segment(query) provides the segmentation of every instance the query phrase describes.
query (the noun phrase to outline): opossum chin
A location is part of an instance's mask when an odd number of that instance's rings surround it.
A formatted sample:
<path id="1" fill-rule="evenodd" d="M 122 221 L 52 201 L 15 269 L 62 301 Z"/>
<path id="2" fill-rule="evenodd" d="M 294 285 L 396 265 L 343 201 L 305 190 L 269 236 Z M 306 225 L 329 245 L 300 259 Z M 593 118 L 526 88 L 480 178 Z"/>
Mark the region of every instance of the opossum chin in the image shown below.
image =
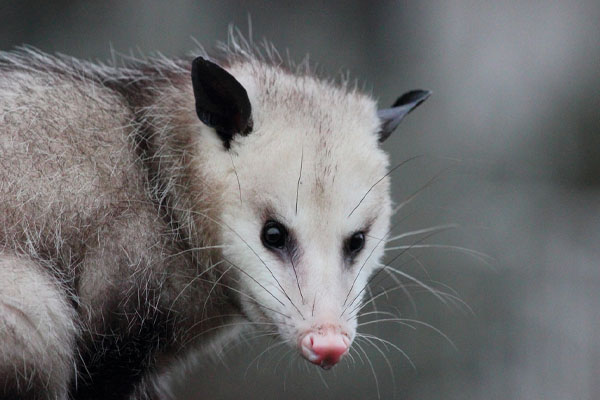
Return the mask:
<path id="1" fill-rule="evenodd" d="M 295 348 L 300 356 L 312 363 L 328 370 L 338 363 L 349 351 L 356 332 L 356 318 L 333 316 L 319 316 L 315 315 L 308 318 L 285 317 L 262 308 L 251 302 L 243 302 L 242 308 L 247 318 L 254 324 L 258 325 L 259 329 L 272 332 L 285 341 L 290 347 Z"/>

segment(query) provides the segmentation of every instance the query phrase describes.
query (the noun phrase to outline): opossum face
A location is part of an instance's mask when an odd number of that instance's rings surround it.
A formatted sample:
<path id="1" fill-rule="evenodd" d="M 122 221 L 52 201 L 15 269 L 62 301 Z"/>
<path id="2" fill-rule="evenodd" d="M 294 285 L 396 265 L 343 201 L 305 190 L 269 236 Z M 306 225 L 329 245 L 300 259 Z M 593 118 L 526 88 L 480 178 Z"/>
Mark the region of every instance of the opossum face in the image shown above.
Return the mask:
<path id="1" fill-rule="evenodd" d="M 305 140 L 283 145 L 262 146 L 248 138 L 244 150 L 241 145 L 235 161 L 242 194 L 240 203 L 236 186 L 232 186 L 233 202 L 222 217 L 232 229 L 224 231 L 225 255 L 244 270 L 244 276 L 240 276 L 241 290 L 252 297 L 242 296 L 240 300 L 246 313 L 252 320 L 274 323 L 278 333 L 310 361 L 325 367 L 333 365 L 347 352 L 355 334 L 357 313 L 367 280 L 383 252 L 383 239 L 387 233 L 390 208 L 387 180 L 381 181 L 361 203 L 361 199 L 373 184 L 386 173 L 386 159 L 380 156 L 365 157 L 364 148 L 355 148 L 347 144 L 335 149 L 299 132 L 312 128 L 306 126 L 287 129 Z M 367 142 L 372 152 L 376 151 L 375 143 Z"/>
<path id="2" fill-rule="evenodd" d="M 224 262 L 229 265 L 226 273 L 236 277 L 235 295 L 244 313 L 250 320 L 279 335 L 309 361 L 325 368 L 333 366 L 347 353 L 356 333 L 357 317 L 368 281 L 382 256 L 391 213 L 387 156 L 380 148 L 379 142 L 382 123 L 373 101 L 366 96 L 307 77 L 298 77 L 275 68 L 253 63 L 244 63 L 230 67 L 249 103 L 242 100 L 231 101 L 238 109 L 238 117 L 215 126 L 222 142 L 213 140 L 210 144 L 214 178 L 224 183 L 221 223 Z M 246 130 L 247 136 L 219 132 L 232 124 L 239 131 Z M 250 119 L 239 118 L 247 107 L 252 108 Z M 204 116 L 209 125 L 216 118 Z"/>

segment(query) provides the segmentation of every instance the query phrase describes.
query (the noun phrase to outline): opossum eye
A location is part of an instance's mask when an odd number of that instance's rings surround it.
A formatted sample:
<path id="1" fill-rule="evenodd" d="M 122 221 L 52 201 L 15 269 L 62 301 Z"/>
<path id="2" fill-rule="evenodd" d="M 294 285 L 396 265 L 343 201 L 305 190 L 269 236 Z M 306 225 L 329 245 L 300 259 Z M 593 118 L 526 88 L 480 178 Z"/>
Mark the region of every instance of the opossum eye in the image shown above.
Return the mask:
<path id="1" fill-rule="evenodd" d="M 283 225 L 275 221 L 267 221 L 264 226 L 262 231 L 261 238 L 264 245 L 271 248 L 281 249 L 285 247 L 287 236 L 287 231 Z"/>
<path id="2" fill-rule="evenodd" d="M 360 251 L 364 246 L 365 240 L 365 236 L 363 232 L 356 232 L 347 240 L 346 245 L 346 251 L 351 255 L 353 255 Z"/>

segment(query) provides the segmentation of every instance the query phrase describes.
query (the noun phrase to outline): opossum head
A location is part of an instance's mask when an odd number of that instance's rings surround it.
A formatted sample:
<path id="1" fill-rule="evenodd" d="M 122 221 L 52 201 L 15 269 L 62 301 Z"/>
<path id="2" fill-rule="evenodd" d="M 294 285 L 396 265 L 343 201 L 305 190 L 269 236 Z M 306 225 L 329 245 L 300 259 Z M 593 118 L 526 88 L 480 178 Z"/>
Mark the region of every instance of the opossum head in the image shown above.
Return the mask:
<path id="1" fill-rule="evenodd" d="M 430 94 L 424 91 L 412 92 L 400 98 L 393 108 L 379 111 L 371 98 L 347 87 L 323 81 L 309 75 L 296 75 L 277 67 L 254 60 L 235 61 L 225 69 L 200 57 L 193 62 L 192 75 L 197 115 L 203 124 L 199 145 L 206 161 L 204 176 L 224 187 L 219 203 L 221 214 L 219 220 L 223 260 L 227 266 L 226 273 L 235 277 L 234 295 L 247 319 L 279 335 L 308 360 L 325 368 L 335 364 L 347 353 L 356 333 L 357 315 L 366 286 L 382 255 L 391 217 L 390 183 L 388 176 L 388 157 L 380 147 L 380 142 L 387 137 L 405 115 Z"/>

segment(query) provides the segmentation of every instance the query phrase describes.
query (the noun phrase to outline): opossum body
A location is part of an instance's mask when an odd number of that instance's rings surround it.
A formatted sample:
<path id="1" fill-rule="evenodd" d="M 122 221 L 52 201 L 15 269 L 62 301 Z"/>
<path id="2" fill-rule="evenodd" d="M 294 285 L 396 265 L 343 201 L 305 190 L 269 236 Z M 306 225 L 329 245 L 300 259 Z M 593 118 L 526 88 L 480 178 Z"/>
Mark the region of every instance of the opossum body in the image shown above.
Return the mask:
<path id="1" fill-rule="evenodd" d="M 347 352 L 355 334 L 356 317 L 352 311 L 361 300 L 364 286 L 382 255 L 391 212 L 387 173 L 388 159 L 378 144 L 392 132 L 403 117 L 430 94 L 417 90 L 401 97 L 393 108 L 377 111 L 374 100 L 345 84 L 322 80 L 307 71 L 294 71 L 236 41 L 217 59 L 203 52 L 193 60 L 151 59 L 125 62 L 122 66 L 99 65 L 25 49 L 0 55 L 0 398 L 73 399 L 165 398 L 157 388 L 158 376 L 186 352 L 204 350 L 237 335 L 240 326 L 254 326 L 278 335 L 309 361 L 328 369 Z"/>

